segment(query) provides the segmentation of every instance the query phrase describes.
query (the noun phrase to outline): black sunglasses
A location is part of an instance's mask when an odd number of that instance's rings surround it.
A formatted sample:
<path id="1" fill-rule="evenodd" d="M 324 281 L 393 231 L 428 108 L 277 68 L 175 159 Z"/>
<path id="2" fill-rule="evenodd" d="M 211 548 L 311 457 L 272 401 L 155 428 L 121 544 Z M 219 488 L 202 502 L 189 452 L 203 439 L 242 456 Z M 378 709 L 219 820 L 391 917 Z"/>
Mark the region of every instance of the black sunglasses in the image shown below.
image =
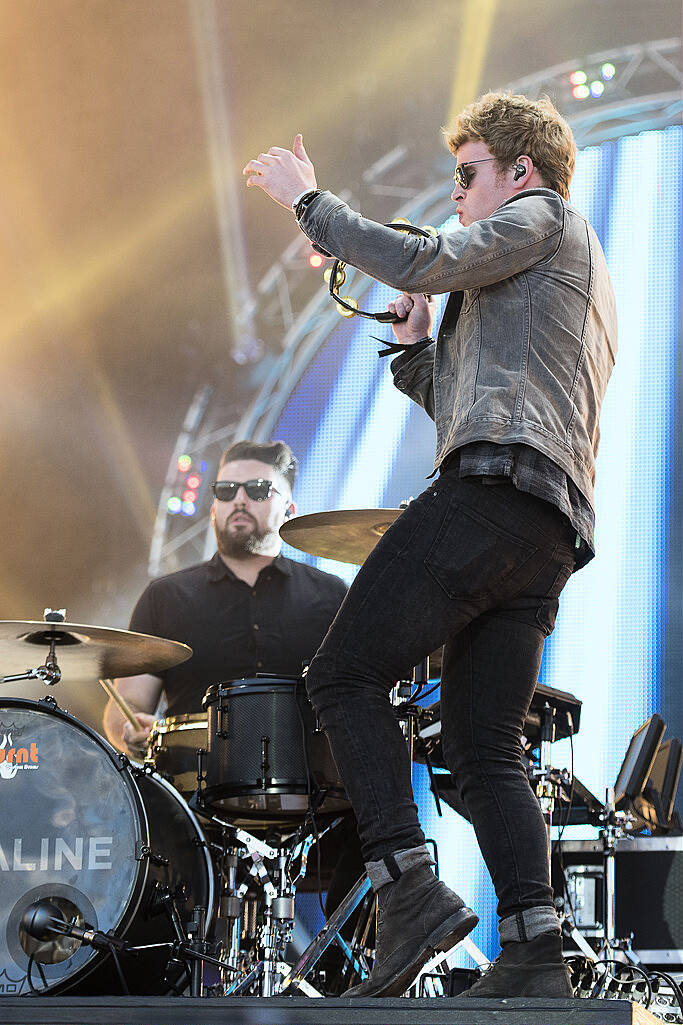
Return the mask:
<path id="1" fill-rule="evenodd" d="M 469 186 L 471 182 L 471 178 L 466 169 L 470 165 L 497 159 L 493 157 L 491 158 L 483 158 L 478 160 L 468 161 L 456 165 L 455 169 L 454 178 L 455 182 L 462 187 L 465 191 Z"/>
<path id="2" fill-rule="evenodd" d="M 218 501 L 233 501 L 242 486 L 248 496 L 252 501 L 262 502 L 271 498 L 273 493 L 281 494 L 273 485 L 272 481 L 260 478 L 242 482 L 225 480 L 212 482 L 211 487 L 215 496 Z"/>

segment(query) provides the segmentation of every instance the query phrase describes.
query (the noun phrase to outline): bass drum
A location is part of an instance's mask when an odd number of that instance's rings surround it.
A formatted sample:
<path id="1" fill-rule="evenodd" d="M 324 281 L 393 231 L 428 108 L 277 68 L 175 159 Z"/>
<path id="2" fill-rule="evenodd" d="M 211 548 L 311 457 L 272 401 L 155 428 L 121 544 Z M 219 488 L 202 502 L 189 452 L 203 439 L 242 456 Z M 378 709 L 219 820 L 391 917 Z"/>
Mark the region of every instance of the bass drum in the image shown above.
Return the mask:
<path id="1" fill-rule="evenodd" d="M 93 730 L 57 707 L 52 697 L 39 701 L 1 698 L 0 703 L 0 790 L 4 829 L 0 842 L 0 906 L 5 927 L 0 929 L 0 995 L 27 993 L 31 982 L 37 991 L 56 993 L 70 991 L 79 994 L 121 994 L 121 985 L 110 954 L 65 937 L 39 941 L 27 933 L 23 919 L 28 909 L 41 900 L 55 905 L 82 929 L 86 923 L 103 932 L 111 931 L 132 945 L 165 944 L 175 937 L 158 899 L 163 888 L 173 890 L 184 925 L 197 905 L 205 907 L 209 924 L 214 904 L 213 870 L 202 832 L 184 799 L 160 776 L 132 766 Z M 170 946 L 133 956 L 119 953 L 120 966 L 132 995 L 160 995 L 168 992 L 179 979 L 164 980 Z"/>

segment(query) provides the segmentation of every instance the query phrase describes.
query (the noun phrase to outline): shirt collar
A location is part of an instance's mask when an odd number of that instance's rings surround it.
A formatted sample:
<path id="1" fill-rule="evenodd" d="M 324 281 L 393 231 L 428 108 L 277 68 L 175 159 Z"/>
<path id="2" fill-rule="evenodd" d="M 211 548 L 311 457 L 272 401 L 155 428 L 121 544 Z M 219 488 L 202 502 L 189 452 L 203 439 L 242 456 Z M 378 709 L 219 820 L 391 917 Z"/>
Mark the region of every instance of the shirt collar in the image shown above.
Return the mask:
<path id="1" fill-rule="evenodd" d="M 227 578 L 234 580 L 238 579 L 229 567 L 222 560 L 219 553 L 217 551 L 208 563 L 208 576 L 210 581 L 215 582 Z M 286 576 L 291 576 L 292 573 L 291 562 L 292 561 L 279 554 L 270 565 Z"/>

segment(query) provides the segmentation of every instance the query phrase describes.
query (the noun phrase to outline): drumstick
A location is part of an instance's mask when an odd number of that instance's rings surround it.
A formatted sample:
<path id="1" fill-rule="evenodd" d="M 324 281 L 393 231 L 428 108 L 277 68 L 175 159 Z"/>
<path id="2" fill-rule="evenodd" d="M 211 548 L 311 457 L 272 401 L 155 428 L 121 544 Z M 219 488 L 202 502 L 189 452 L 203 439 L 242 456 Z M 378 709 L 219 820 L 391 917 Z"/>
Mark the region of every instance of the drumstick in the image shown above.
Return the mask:
<path id="1" fill-rule="evenodd" d="M 122 696 L 116 689 L 111 679 L 100 679 L 99 681 L 104 690 L 119 708 L 131 725 L 138 731 L 144 728 L 136 717 L 134 711 Z"/>

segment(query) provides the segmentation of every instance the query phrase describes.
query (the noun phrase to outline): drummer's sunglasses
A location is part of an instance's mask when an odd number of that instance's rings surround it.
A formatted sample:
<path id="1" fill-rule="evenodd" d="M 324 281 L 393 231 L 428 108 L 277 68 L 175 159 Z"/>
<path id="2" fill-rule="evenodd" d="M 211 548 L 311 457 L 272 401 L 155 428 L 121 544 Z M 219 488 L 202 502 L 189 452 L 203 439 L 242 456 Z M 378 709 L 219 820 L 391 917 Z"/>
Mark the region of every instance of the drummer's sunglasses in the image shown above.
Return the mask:
<path id="1" fill-rule="evenodd" d="M 268 500 L 275 493 L 280 494 L 274 486 L 272 481 L 260 478 L 243 482 L 229 481 L 214 481 L 210 484 L 217 501 L 230 501 L 234 500 L 240 488 L 243 487 L 248 497 L 253 501 L 262 502 Z"/>

